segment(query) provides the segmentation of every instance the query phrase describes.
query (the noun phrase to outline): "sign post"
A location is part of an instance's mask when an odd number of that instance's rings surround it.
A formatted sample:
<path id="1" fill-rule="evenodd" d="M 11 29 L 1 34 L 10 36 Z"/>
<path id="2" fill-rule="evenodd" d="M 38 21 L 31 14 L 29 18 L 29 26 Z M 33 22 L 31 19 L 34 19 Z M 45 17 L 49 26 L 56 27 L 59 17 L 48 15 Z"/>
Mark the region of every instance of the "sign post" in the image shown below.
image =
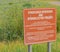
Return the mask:
<path id="1" fill-rule="evenodd" d="M 48 46 L 47 44 L 48 48 L 47 46 L 48 51 L 46 52 L 51 52 L 51 42 L 48 42 Z"/>
<path id="2" fill-rule="evenodd" d="M 28 52 L 32 52 L 32 45 L 28 45 Z"/>
<path id="3" fill-rule="evenodd" d="M 28 9 L 24 9 L 23 13 L 24 11 L 23 15 L 24 13 L 24 41 L 25 45 L 28 45 L 28 52 L 32 52 L 32 45 L 30 44 L 36 44 L 41 43 L 48 42 L 48 52 L 51 52 L 51 43 L 49 42 L 54 41 L 56 41 L 56 10 L 53 8 L 32 8 Z"/>

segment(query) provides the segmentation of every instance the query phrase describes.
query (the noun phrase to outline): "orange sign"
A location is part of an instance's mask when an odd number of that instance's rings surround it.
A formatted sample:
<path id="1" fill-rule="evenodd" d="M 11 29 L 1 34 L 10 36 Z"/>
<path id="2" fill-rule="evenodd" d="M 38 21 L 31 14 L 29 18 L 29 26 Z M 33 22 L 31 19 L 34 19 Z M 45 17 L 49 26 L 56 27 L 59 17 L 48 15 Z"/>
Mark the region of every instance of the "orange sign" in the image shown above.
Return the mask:
<path id="1" fill-rule="evenodd" d="M 48 42 L 55 41 L 56 39 L 56 10 L 53 8 L 41 8 L 33 9 L 35 8 L 31 9 L 25 9 L 24 12 L 24 43 L 28 45 L 31 44 L 35 44 L 39 43 Z"/>

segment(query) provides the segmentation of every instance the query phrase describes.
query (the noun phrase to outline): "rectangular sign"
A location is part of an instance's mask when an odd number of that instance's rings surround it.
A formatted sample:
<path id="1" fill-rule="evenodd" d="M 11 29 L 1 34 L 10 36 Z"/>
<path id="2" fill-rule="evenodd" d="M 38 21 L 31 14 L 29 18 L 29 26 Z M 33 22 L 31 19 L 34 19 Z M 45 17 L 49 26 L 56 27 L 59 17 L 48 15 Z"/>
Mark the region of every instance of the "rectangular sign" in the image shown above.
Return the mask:
<path id="1" fill-rule="evenodd" d="M 37 8 L 33 8 L 31 9 L 25 9 L 23 13 L 24 15 L 24 43 L 27 45 L 31 44 L 35 44 L 39 43 L 48 42 L 55 41 L 56 39 L 56 10 L 53 8 L 39 8 L 35 9 Z"/>

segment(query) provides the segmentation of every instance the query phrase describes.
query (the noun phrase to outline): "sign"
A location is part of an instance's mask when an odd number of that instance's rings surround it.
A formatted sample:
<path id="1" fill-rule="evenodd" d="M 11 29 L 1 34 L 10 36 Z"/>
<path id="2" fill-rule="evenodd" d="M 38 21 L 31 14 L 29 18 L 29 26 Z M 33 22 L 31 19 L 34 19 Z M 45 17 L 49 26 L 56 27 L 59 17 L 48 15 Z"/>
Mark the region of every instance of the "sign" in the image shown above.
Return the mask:
<path id="1" fill-rule="evenodd" d="M 39 8 L 35 9 L 37 8 L 33 8 L 31 9 L 26 9 L 23 11 L 24 17 L 24 43 L 27 45 L 40 43 L 47 42 L 55 41 L 56 39 L 56 10 L 53 8 Z"/>

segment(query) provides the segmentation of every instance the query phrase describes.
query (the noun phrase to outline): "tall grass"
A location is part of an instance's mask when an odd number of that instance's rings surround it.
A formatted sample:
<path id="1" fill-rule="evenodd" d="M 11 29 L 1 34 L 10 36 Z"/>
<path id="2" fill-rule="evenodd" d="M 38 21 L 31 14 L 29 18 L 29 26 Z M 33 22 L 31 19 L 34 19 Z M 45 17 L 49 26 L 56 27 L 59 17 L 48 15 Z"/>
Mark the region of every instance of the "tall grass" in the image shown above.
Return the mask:
<path id="1" fill-rule="evenodd" d="M 60 21 L 60 14 L 59 16 L 60 12 L 59 13 L 60 9 L 60 6 L 56 6 L 52 5 L 47 2 L 41 1 L 40 0 L 36 1 L 38 0 L 34 1 L 34 0 L 27 2 L 29 1 L 26 1 L 22 0 L 17 2 L 13 1 L 15 2 L 10 2 L 10 3 L 6 1 L 6 3 L 2 2 L 2 4 L 0 6 L 0 41 L 4 41 L 2 40 L 7 41 L 7 40 L 10 41 L 18 39 L 23 39 L 23 35 L 24 37 L 23 32 L 23 10 L 26 8 L 56 8 L 58 13 L 57 15 L 58 19 L 57 18 L 58 22 L 57 23 L 58 27 L 57 28 L 59 32 L 60 30 L 60 24 L 59 19 Z"/>
<path id="2" fill-rule="evenodd" d="M 24 37 L 23 32 L 23 9 L 28 8 L 56 8 L 58 13 L 57 14 L 58 20 L 57 18 L 58 23 L 57 21 L 58 26 L 58 30 L 60 33 L 60 6 L 56 6 L 52 5 L 47 2 L 42 1 L 38 0 L 34 1 L 36 0 L 33 0 L 29 2 L 25 0 L 8 0 L 10 1 L 4 0 L 4 3 L 3 0 L 0 2 L 0 41 L 3 41 L 1 42 L 0 43 L 0 52 L 27 52 L 28 47 L 25 45 L 24 44 L 20 39 L 23 39 L 23 35 Z M 47 43 L 43 43 L 45 44 L 41 44 L 33 45 L 32 50 L 33 48 L 33 52 L 47 52 Z M 60 34 L 57 34 L 57 42 L 52 43 L 52 52 L 60 52 Z M 19 41 L 16 41 L 17 38 Z M 12 41 L 13 40 L 15 41 Z M 6 41 L 8 42 L 5 42 Z"/>
<path id="3" fill-rule="evenodd" d="M 0 43 L 0 52 L 28 52 L 28 45 L 24 45 L 23 41 L 21 39 L 20 41 L 16 40 L 18 41 L 7 42 L 9 43 L 4 42 L 4 41 Z M 35 52 L 47 52 L 48 46 L 47 48 L 47 43 L 43 43 L 41 44 L 36 44 L 32 45 L 32 51 Z M 60 52 L 60 33 L 56 34 L 58 35 L 57 38 L 56 42 L 51 42 L 51 51 L 54 52 Z"/>

